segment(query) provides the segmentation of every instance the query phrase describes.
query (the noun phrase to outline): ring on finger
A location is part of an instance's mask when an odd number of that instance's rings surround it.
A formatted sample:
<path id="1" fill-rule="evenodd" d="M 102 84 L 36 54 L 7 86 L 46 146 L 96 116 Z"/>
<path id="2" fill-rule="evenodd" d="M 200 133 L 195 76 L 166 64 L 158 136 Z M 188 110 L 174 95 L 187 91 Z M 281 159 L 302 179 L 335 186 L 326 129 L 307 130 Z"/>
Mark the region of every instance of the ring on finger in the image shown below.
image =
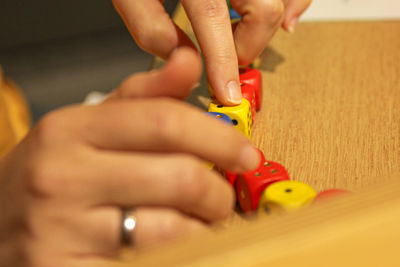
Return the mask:
<path id="1" fill-rule="evenodd" d="M 121 244 L 124 246 L 134 246 L 133 237 L 134 230 L 136 229 L 136 221 L 135 210 L 133 209 L 124 209 L 122 210 L 121 229 Z"/>

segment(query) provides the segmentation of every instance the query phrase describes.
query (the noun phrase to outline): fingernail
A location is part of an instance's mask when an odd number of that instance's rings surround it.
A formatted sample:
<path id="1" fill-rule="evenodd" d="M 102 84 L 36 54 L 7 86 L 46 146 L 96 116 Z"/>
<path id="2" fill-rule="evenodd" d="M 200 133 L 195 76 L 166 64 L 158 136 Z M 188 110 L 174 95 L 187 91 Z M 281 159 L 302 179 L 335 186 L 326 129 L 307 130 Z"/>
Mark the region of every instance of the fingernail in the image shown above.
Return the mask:
<path id="1" fill-rule="evenodd" d="M 295 31 L 295 28 L 298 22 L 298 17 L 296 17 L 292 19 L 289 24 L 288 29 L 289 32 L 292 33 Z"/>
<path id="2" fill-rule="evenodd" d="M 241 91 L 239 84 L 235 81 L 229 81 L 227 85 L 227 100 L 233 104 L 240 104 L 242 100 L 242 96 Z"/>
<path id="3" fill-rule="evenodd" d="M 256 169 L 259 165 L 260 159 L 260 155 L 258 151 L 251 145 L 248 145 L 243 148 L 240 160 L 241 160 L 241 164 L 246 170 L 250 171 Z"/>

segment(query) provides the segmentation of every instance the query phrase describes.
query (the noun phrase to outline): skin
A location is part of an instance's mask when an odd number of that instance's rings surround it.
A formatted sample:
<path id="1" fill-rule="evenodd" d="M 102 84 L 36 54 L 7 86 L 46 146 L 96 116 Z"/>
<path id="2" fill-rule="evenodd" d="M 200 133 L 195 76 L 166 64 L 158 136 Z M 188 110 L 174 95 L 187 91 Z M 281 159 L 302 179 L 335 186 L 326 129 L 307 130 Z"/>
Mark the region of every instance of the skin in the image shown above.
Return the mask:
<path id="1" fill-rule="evenodd" d="M 310 4 L 312 0 L 231 0 L 232 7 L 242 16 L 242 20 L 232 30 L 226 0 L 180 0 L 192 25 L 205 60 L 207 74 L 210 83 L 215 92 L 216 98 L 225 105 L 235 105 L 241 103 L 241 91 L 239 86 L 238 65 L 248 65 L 261 53 L 276 32 L 280 27 L 289 32 L 293 32 L 299 17 Z M 147 51 L 166 60 L 177 47 L 184 46 L 196 47 L 186 35 L 169 17 L 162 5 L 163 0 L 113 0 L 114 5 L 139 46 Z"/>
<path id="2" fill-rule="evenodd" d="M 201 60 L 198 54 L 190 48 L 180 48 L 170 57 L 169 62 L 162 70 L 134 75 L 126 79 L 103 104 L 96 106 L 73 105 L 53 112 L 43 118 L 24 140 L 0 161 L 0 202 L 2 213 L 0 217 L 0 263 L 5 266 L 88 266 L 93 263 L 100 264 L 109 263 L 120 249 L 121 208 L 136 207 L 137 226 L 132 237 L 137 249 L 184 235 L 207 232 L 210 224 L 227 218 L 233 210 L 234 194 L 230 185 L 217 173 L 207 169 L 204 160 L 214 162 L 223 168 L 239 171 L 254 169 L 258 165 L 259 155 L 245 137 L 233 128 L 205 114 L 201 111 L 181 101 L 190 91 L 198 80 L 201 72 Z"/>

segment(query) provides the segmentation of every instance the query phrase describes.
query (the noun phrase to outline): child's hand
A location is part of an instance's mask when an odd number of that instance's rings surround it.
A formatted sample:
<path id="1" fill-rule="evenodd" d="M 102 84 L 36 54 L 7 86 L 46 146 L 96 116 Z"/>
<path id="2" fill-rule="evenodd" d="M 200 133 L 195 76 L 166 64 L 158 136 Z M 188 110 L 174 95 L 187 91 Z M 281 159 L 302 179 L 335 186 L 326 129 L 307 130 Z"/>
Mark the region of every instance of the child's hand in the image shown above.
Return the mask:
<path id="1" fill-rule="evenodd" d="M 201 63 L 199 56 L 188 49 L 180 49 L 173 55 L 165 68 L 160 71 L 136 75 L 126 80 L 104 104 L 97 106 L 73 106 L 55 111 L 43 118 L 25 139 L 0 162 L 0 204 L 1 208 L 0 229 L 2 239 L 0 262 L 8 266 L 88 266 L 115 254 L 121 246 L 121 209 L 135 208 L 137 226 L 131 239 L 138 248 L 178 236 L 208 229 L 207 223 L 224 219 L 231 213 L 234 200 L 233 190 L 223 178 L 215 172 L 207 170 L 204 160 L 211 161 L 224 168 L 239 171 L 255 168 L 258 164 L 259 156 L 247 139 L 233 128 L 180 101 L 165 96 L 180 98 L 187 94 L 200 75 Z"/>
<path id="2" fill-rule="evenodd" d="M 312 0 L 231 0 L 232 5 L 243 18 L 232 33 L 226 0 L 181 0 L 192 25 L 204 55 L 208 77 L 217 97 L 224 104 L 229 105 L 241 103 L 241 93 L 238 74 L 238 64 L 246 65 L 252 62 L 262 51 L 275 33 L 281 26 L 288 31 L 293 31 L 299 17 L 309 5 Z M 166 59 L 177 46 L 194 46 L 192 42 L 170 18 L 164 9 L 160 0 L 113 0 L 115 6 L 121 15 L 135 40 L 143 49 L 160 57 Z"/>

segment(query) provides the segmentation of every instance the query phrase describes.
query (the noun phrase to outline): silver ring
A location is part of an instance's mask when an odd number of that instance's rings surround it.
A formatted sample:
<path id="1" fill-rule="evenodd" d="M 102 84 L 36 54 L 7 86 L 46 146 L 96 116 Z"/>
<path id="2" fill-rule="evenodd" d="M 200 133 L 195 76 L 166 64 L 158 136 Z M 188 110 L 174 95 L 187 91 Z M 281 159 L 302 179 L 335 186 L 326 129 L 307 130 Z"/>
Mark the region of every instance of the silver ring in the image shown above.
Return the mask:
<path id="1" fill-rule="evenodd" d="M 134 214 L 134 210 L 132 209 L 124 210 L 123 208 L 122 212 L 121 229 L 121 244 L 125 246 L 133 246 L 133 233 L 136 228 L 136 217 Z"/>

